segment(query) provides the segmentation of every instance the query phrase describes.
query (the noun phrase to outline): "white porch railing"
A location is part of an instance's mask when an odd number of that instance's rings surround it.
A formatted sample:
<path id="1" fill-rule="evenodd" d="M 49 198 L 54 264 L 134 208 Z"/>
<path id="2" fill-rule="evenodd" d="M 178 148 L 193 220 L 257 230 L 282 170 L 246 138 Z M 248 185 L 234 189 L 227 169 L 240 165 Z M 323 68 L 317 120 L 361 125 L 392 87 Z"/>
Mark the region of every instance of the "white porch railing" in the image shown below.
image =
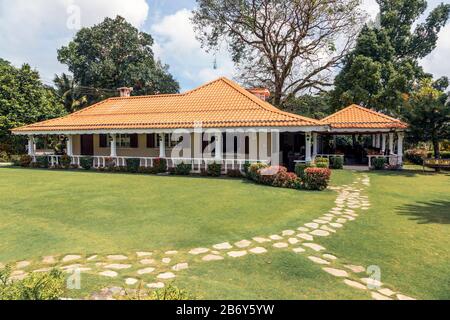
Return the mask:
<path id="1" fill-rule="evenodd" d="M 93 162 L 93 168 L 103 168 L 112 162 L 112 166 L 127 166 L 127 159 L 140 159 L 140 167 L 153 167 L 156 159 L 165 159 L 167 163 L 168 168 L 173 168 L 182 163 L 191 164 L 193 172 L 199 172 L 203 169 L 207 169 L 209 164 L 216 163 L 221 164 L 223 172 L 226 173 L 230 170 L 237 170 L 244 171 L 244 167 L 246 163 L 262 163 L 271 164 L 270 160 L 237 159 L 196 158 L 169 158 L 147 157 L 126 157 L 118 156 L 120 157 L 100 156 L 81 156 L 77 155 L 71 157 L 72 161 L 71 164 L 80 167 L 82 158 L 92 158 Z M 48 157 L 50 166 L 54 167 L 55 166 L 61 165 L 61 155 L 50 155 Z M 35 157 L 33 161 L 36 161 Z"/>

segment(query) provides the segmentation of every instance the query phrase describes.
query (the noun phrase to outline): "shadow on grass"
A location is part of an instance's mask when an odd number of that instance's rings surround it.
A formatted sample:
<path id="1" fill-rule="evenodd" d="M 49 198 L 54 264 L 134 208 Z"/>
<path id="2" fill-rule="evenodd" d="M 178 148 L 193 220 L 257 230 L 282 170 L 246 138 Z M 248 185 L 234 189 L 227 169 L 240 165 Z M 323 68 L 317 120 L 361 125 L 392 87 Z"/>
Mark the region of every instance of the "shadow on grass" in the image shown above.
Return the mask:
<path id="1" fill-rule="evenodd" d="M 408 170 L 388 171 L 390 170 L 373 170 L 369 173 L 384 176 L 396 176 L 407 177 L 428 176 L 441 175 L 445 175 L 450 177 L 450 172 L 446 171 L 437 172 L 431 171 Z"/>
<path id="2" fill-rule="evenodd" d="M 421 202 L 405 205 L 397 208 L 400 215 L 409 217 L 409 220 L 417 221 L 418 224 L 450 224 L 450 201 L 442 201 L 438 200 L 440 201 Z"/>

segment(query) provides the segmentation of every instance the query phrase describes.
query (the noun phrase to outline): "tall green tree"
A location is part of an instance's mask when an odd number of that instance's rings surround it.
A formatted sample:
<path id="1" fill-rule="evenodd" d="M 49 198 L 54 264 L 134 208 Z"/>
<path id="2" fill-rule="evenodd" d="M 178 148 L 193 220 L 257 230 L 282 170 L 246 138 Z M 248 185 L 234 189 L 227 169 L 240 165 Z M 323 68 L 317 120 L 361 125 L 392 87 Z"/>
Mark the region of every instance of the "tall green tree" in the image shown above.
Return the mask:
<path id="1" fill-rule="evenodd" d="M 216 50 L 225 42 L 240 73 L 241 81 L 250 86 L 264 86 L 272 91 L 272 104 L 282 107 L 289 97 L 297 96 L 309 91 L 323 90 L 332 86 L 332 71 L 353 46 L 361 25 L 361 13 L 358 9 L 361 0 L 343 0 L 337 1 L 317 0 L 197 0 L 198 7 L 194 10 L 193 20 L 198 38 L 207 49 Z"/>
<path id="2" fill-rule="evenodd" d="M 405 104 L 406 108 L 405 117 L 410 125 L 409 130 L 409 138 L 415 142 L 427 141 L 431 141 L 433 146 L 435 158 L 440 158 L 440 142 L 445 139 L 450 139 L 450 94 L 442 92 L 448 87 L 448 79 L 442 79 L 434 83 L 429 79 L 423 79 L 418 89 L 409 97 Z"/>
<path id="3" fill-rule="evenodd" d="M 358 38 L 356 47 L 345 59 L 343 68 L 336 78 L 332 101 L 335 109 L 340 109 L 354 103 L 396 115 L 400 114 L 404 98 L 411 94 L 415 83 L 428 76 L 418 64 L 418 60 L 428 55 L 436 46 L 439 31 L 447 22 L 450 11 L 450 4 L 441 4 L 432 10 L 423 23 L 416 23 L 427 8 L 427 0 L 376 0 L 380 7 L 380 13 L 376 22 L 364 27 Z"/>
<path id="4" fill-rule="evenodd" d="M 79 31 L 72 42 L 58 50 L 58 60 L 62 63 L 67 65 L 69 70 L 73 75 L 75 86 L 83 90 L 87 95 L 90 103 L 115 94 L 118 87 L 134 87 L 134 95 L 141 95 L 163 93 L 177 93 L 179 89 L 179 84 L 168 71 L 168 67 L 155 59 L 152 49 L 153 39 L 149 34 L 141 32 L 118 15 L 115 19 L 107 18 L 101 23 L 90 28 L 84 28 Z"/>
<path id="5" fill-rule="evenodd" d="M 55 87 L 55 91 L 58 96 L 61 100 L 65 108 L 68 113 L 72 113 L 81 109 L 87 105 L 88 99 L 85 92 L 80 88 L 76 84 L 72 76 L 62 73 L 60 76 L 56 75 L 54 81 Z"/>
<path id="6" fill-rule="evenodd" d="M 296 97 L 297 96 L 291 96 L 285 101 L 284 106 L 284 110 L 293 113 L 319 120 L 324 118 L 332 113 L 330 105 L 330 96 L 329 92 L 322 92 L 314 95 L 307 94 Z"/>
<path id="7" fill-rule="evenodd" d="M 5 151 L 8 153 L 16 153 L 24 151 L 25 142 L 23 138 L 11 135 L 10 129 L 17 127 L 61 116 L 66 113 L 62 104 L 51 88 L 44 86 L 37 71 L 31 69 L 29 65 L 25 64 L 20 68 L 15 67 L 5 60 L 0 59 L 0 151 Z"/>

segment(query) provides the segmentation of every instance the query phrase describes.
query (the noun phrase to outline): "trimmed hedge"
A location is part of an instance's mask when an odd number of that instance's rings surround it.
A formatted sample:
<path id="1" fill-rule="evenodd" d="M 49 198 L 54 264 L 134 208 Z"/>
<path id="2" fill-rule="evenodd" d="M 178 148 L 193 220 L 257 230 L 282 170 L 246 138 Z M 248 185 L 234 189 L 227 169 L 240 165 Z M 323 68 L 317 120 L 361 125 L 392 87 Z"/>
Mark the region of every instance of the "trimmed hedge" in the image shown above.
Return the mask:
<path id="1" fill-rule="evenodd" d="M 330 160 L 330 168 L 333 169 L 339 170 L 343 169 L 344 163 L 343 157 L 331 157 Z"/>
<path id="2" fill-rule="evenodd" d="M 227 171 L 227 176 L 230 178 L 242 178 L 243 176 L 242 172 L 238 169 L 231 169 Z"/>
<path id="3" fill-rule="evenodd" d="M 175 175 L 179 175 L 186 176 L 190 174 L 192 170 L 192 165 L 190 164 L 186 164 L 183 162 L 175 166 L 174 173 Z"/>
<path id="4" fill-rule="evenodd" d="M 305 173 L 304 173 L 307 168 L 315 167 L 314 164 L 310 163 L 309 164 L 305 163 L 297 163 L 295 167 L 295 172 L 298 177 L 303 180 L 305 175 Z"/>
<path id="5" fill-rule="evenodd" d="M 326 158 L 321 158 L 319 157 L 315 159 L 315 166 L 318 168 L 329 168 L 330 164 L 329 160 Z"/>
<path id="6" fill-rule="evenodd" d="M 25 167 L 30 167 L 33 160 L 33 158 L 29 155 L 22 155 L 20 158 L 20 166 Z"/>
<path id="7" fill-rule="evenodd" d="M 325 190 L 328 186 L 331 176 L 331 170 L 326 168 L 307 168 L 305 171 L 305 177 L 303 181 L 303 185 L 305 189 L 312 190 L 316 190 L 320 191 Z"/>
<path id="8" fill-rule="evenodd" d="M 410 162 L 417 165 L 422 165 L 423 163 L 423 159 L 427 157 L 428 156 L 428 152 L 426 150 L 422 149 L 410 149 L 405 151 L 405 159 Z"/>
<path id="9" fill-rule="evenodd" d="M 157 174 L 164 173 L 166 173 L 168 169 L 167 164 L 167 163 L 166 159 L 158 158 L 153 161 L 153 167 L 154 167 Z"/>
<path id="10" fill-rule="evenodd" d="M 222 165 L 214 162 L 214 163 L 208 165 L 207 172 L 208 175 L 211 176 L 216 177 L 220 177 L 221 175 L 222 169 Z"/>
<path id="11" fill-rule="evenodd" d="M 47 156 L 40 156 L 36 157 L 36 163 L 38 168 L 48 168 L 49 166 L 49 161 Z"/>
<path id="12" fill-rule="evenodd" d="M 62 157 L 61 155 L 60 162 L 61 166 L 66 169 L 70 168 L 71 163 L 72 161 L 71 157 L 67 155 L 63 155 Z"/>
<path id="13" fill-rule="evenodd" d="M 373 168 L 376 170 L 381 170 L 385 169 L 385 167 L 387 163 L 385 158 L 374 158 L 372 161 Z"/>
<path id="14" fill-rule="evenodd" d="M 85 170 L 90 170 L 93 166 L 93 158 L 89 157 L 84 157 L 80 158 L 80 166 Z"/>

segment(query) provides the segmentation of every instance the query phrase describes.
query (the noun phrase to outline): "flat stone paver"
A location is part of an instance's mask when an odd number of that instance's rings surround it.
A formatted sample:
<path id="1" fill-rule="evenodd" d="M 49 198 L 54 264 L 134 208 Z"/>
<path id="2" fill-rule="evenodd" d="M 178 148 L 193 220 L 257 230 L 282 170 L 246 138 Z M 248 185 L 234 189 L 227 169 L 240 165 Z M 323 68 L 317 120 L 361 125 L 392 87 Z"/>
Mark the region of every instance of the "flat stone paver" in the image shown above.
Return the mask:
<path id="1" fill-rule="evenodd" d="M 379 289 L 378 292 L 386 296 L 390 297 L 394 295 L 395 293 L 395 292 L 387 288 L 381 288 L 383 289 Z"/>
<path id="2" fill-rule="evenodd" d="M 68 255 L 64 257 L 63 257 L 62 261 L 63 263 L 70 262 L 74 261 L 79 260 L 82 258 L 80 255 Z"/>
<path id="3" fill-rule="evenodd" d="M 392 300 L 392 299 L 381 294 L 376 292 L 371 292 L 371 295 L 373 299 L 378 300 Z"/>
<path id="4" fill-rule="evenodd" d="M 153 259 L 142 259 L 141 261 L 140 259 L 140 264 L 145 265 L 150 265 L 155 263 L 155 260 Z"/>
<path id="5" fill-rule="evenodd" d="M 367 287 L 364 285 L 360 283 L 349 279 L 345 279 L 344 282 L 346 284 L 351 287 L 362 290 L 367 290 Z"/>
<path id="6" fill-rule="evenodd" d="M 168 264 L 172 261 L 171 260 L 170 258 L 163 258 L 162 261 L 162 263 L 167 264 Z"/>
<path id="7" fill-rule="evenodd" d="M 398 294 L 396 295 L 398 300 L 417 300 L 413 298 L 402 294 Z"/>
<path id="8" fill-rule="evenodd" d="M 161 282 L 157 282 L 159 283 L 150 283 L 146 285 L 148 288 L 153 289 L 161 289 L 165 287 L 165 284 Z"/>
<path id="9" fill-rule="evenodd" d="M 108 260 L 119 261 L 128 260 L 128 257 L 123 255 L 108 255 L 107 258 Z"/>
<path id="10" fill-rule="evenodd" d="M 180 263 L 172 267 L 172 270 L 177 271 L 177 272 L 180 271 L 188 269 L 189 267 L 188 263 Z"/>
<path id="11" fill-rule="evenodd" d="M 345 265 L 344 267 L 350 270 L 355 273 L 361 273 L 366 271 L 366 268 L 362 267 L 363 266 L 349 265 Z"/>
<path id="12" fill-rule="evenodd" d="M 239 248 L 245 248 L 251 245 L 251 241 L 247 240 L 242 240 L 240 241 L 235 243 L 235 246 Z"/>
<path id="13" fill-rule="evenodd" d="M 147 252 L 139 251 L 141 252 L 136 252 L 137 257 L 146 257 L 151 256 L 154 254 L 151 252 Z"/>
<path id="14" fill-rule="evenodd" d="M 308 259 L 309 259 L 313 262 L 317 264 L 324 265 L 328 265 L 331 263 L 327 261 L 317 257 L 313 256 L 309 256 Z"/>
<path id="15" fill-rule="evenodd" d="M 323 227 L 322 225 L 320 229 L 323 230 L 327 231 L 331 233 L 336 233 L 336 230 L 329 227 L 325 225 Z"/>
<path id="16" fill-rule="evenodd" d="M 281 242 L 273 244 L 273 247 L 281 249 L 283 248 L 287 248 L 288 246 L 288 244 L 283 242 Z"/>
<path id="17" fill-rule="evenodd" d="M 326 259 L 331 260 L 337 260 L 337 257 L 333 255 L 329 254 L 325 254 L 322 256 Z"/>
<path id="18" fill-rule="evenodd" d="M 31 265 L 31 262 L 29 261 L 21 261 L 16 263 L 16 268 L 19 269 L 25 268 Z"/>
<path id="19" fill-rule="evenodd" d="M 88 256 L 87 261 L 91 262 L 89 261 L 93 261 L 97 259 L 98 257 L 98 255 L 93 255 L 89 257 Z"/>
<path id="20" fill-rule="evenodd" d="M 266 238 L 260 237 L 255 237 L 252 239 L 258 243 L 262 243 L 271 242 L 271 240 Z"/>
<path id="21" fill-rule="evenodd" d="M 323 268 L 324 271 L 332 275 L 332 276 L 339 277 L 347 277 L 350 275 L 344 270 L 343 270 L 332 268 Z"/>
<path id="22" fill-rule="evenodd" d="M 282 237 L 278 235 L 271 235 L 269 238 L 272 240 L 278 241 L 279 240 L 283 240 L 283 237 Z"/>
<path id="23" fill-rule="evenodd" d="M 114 271 L 107 270 L 107 271 L 100 272 L 99 275 L 106 277 L 114 278 L 118 276 L 118 273 Z"/>
<path id="24" fill-rule="evenodd" d="M 103 268 L 108 269 L 119 270 L 128 269 L 132 267 L 132 265 L 128 264 L 110 264 L 108 265 L 107 265 Z"/>
<path id="25" fill-rule="evenodd" d="M 248 251 L 254 254 L 263 254 L 267 252 L 267 249 L 266 249 L 262 247 L 255 247 L 257 248 L 253 248 Z"/>
<path id="26" fill-rule="evenodd" d="M 347 222 L 347 220 L 348 219 L 340 218 L 336 220 L 337 222 L 338 223 L 343 224 Z"/>
<path id="27" fill-rule="evenodd" d="M 344 226 L 342 224 L 338 223 L 330 223 L 330 227 L 331 226 L 334 228 L 341 228 Z"/>
<path id="28" fill-rule="evenodd" d="M 289 244 L 294 245 L 299 243 L 300 241 L 296 238 L 289 238 L 288 240 Z"/>
<path id="29" fill-rule="evenodd" d="M 306 250 L 300 247 L 296 248 L 295 249 L 294 247 L 293 252 L 299 254 L 297 253 L 302 253 L 306 251 Z"/>
<path id="30" fill-rule="evenodd" d="M 42 273 L 49 272 L 53 269 L 51 268 L 43 268 L 41 269 L 33 270 L 33 273 Z"/>
<path id="31" fill-rule="evenodd" d="M 174 273 L 170 272 L 165 272 L 167 273 L 162 273 L 157 276 L 158 279 L 161 279 L 166 280 L 175 278 L 177 276 Z"/>
<path id="32" fill-rule="evenodd" d="M 44 256 L 42 262 L 45 264 L 55 264 L 57 262 L 54 256 Z"/>
<path id="33" fill-rule="evenodd" d="M 312 236 L 308 234 L 302 233 L 303 234 L 298 234 L 297 237 L 298 237 L 305 240 L 309 241 L 313 241 L 314 240 L 313 236 Z"/>
<path id="34" fill-rule="evenodd" d="M 311 230 L 305 227 L 300 227 L 296 229 L 301 232 L 308 232 Z"/>
<path id="35" fill-rule="evenodd" d="M 308 228 L 313 229 L 317 229 L 319 228 L 319 224 L 317 223 L 307 223 L 304 225 Z"/>
<path id="36" fill-rule="evenodd" d="M 125 281 L 126 285 L 136 285 L 134 284 L 138 283 L 139 280 L 134 278 L 127 278 Z"/>
<path id="37" fill-rule="evenodd" d="M 178 251 L 174 250 L 169 251 L 165 252 L 166 255 L 174 255 L 178 254 Z"/>
<path id="38" fill-rule="evenodd" d="M 311 249 L 317 252 L 323 251 L 326 250 L 324 247 L 314 243 L 303 243 L 302 245 Z"/>
<path id="39" fill-rule="evenodd" d="M 368 285 L 368 286 L 377 287 L 379 288 L 380 287 L 384 284 L 383 283 L 375 279 L 369 278 L 362 278 L 361 281 L 362 281 Z"/>
<path id="40" fill-rule="evenodd" d="M 282 233 L 283 236 L 291 236 L 295 234 L 295 231 L 291 230 L 284 230 Z"/>
<path id="41" fill-rule="evenodd" d="M 318 224 L 327 224 L 328 222 L 329 221 L 319 219 L 316 219 L 312 221 Z"/>
<path id="42" fill-rule="evenodd" d="M 155 268 L 149 267 L 150 268 L 146 268 L 138 270 L 137 273 L 139 275 L 149 274 L 154 272 L 155 270 Z"/>
<path id="43" fill-rule="evenodd" d="M 189 250 L 189 254 L 196 255 L 203 254 L 209 252 L 210 250 L 206 248 L 198 248 L 194 249 L 193 248 L 190 252 Z"/>
<path id="44" fill-rule="evenodd" d="M 243 250 L 244 251 L 232 251 L 227 253 L 229 257 L 236 258 L 241 257 L 247 255 L 247 251 Z"/>
<path id="45" fill-rule="evenodd" d="M 326 237 L 330 235 L 331 234 L 327 231 L 321 230 L 315 230 L 309 233 L 314 236 Z"/>
<path id="46" fill-rule="evenodd" d="M 215 255 L 211 254 L 210 255 L 206 255 L 206 256 L 202 258 L 202 260 L 207 262 L 212 261 L 217 261 L 222 260 L 225 258 L 219 255 Z"/>
<path id="47" fill-rule="evenodd" d="M 226 242 L 224 243 L 222 243 L 214 245 L 213 248 L 217 250 L 228 250 L 233 248 L 233 247 L 230 243 Z"/>

